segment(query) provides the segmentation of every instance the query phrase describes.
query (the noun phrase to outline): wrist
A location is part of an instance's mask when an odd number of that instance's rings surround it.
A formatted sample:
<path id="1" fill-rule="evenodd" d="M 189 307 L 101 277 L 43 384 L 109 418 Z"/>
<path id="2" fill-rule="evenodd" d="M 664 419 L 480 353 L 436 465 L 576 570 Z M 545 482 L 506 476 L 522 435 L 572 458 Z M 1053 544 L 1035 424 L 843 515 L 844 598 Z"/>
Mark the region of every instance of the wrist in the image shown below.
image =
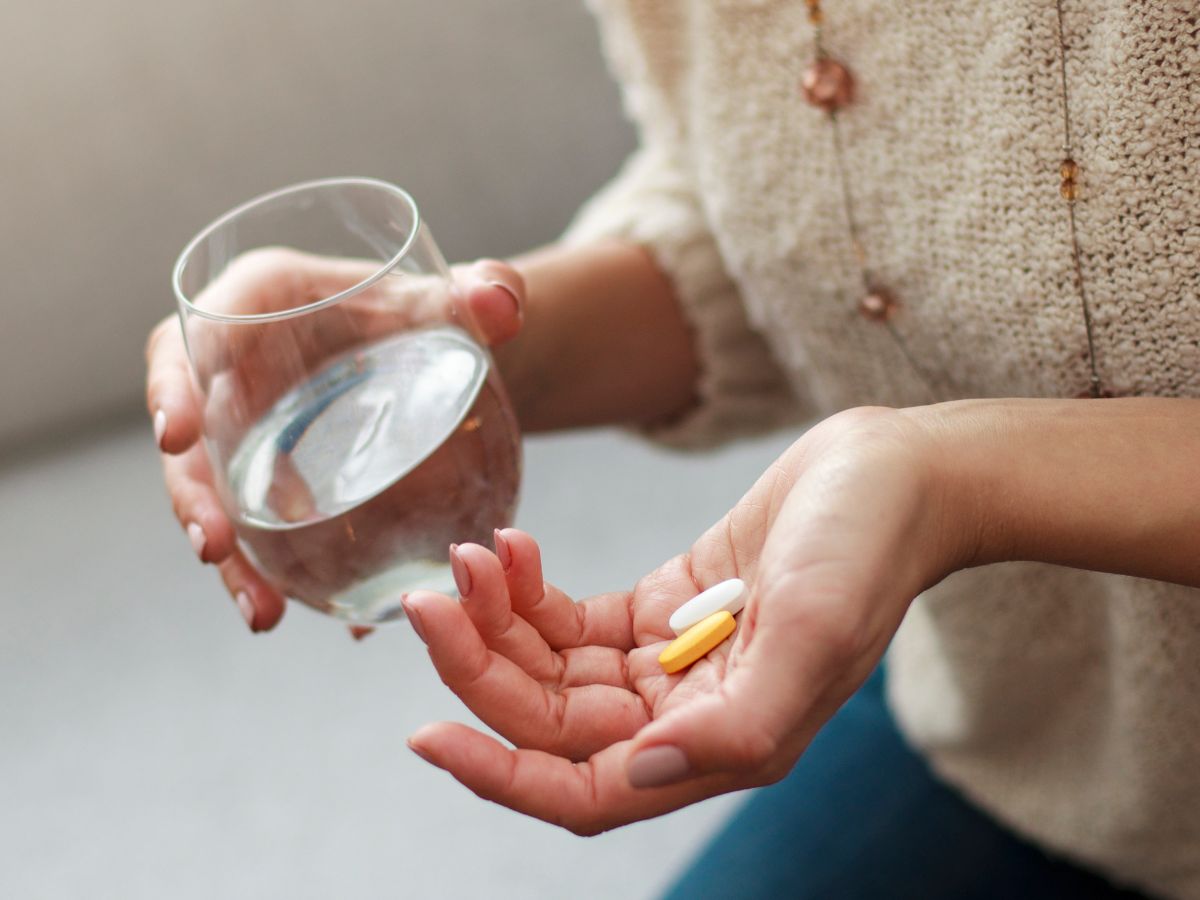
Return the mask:
<path id="1" fill-rule="evenodd" d="M 623 423 L 654 422 L 671 416 L 691 404 L 698 372 L 691 332 L 681 313 L 670 283 L 643 247 L 612 241 L 577 247 L 553 246 L 511 261 L 526 285 L 523 326 L 515 338 L 493 350 L 497 366 L 508 386 L 522 429 L 527 432 Z"/>
<path id="2" fill-rule="evenodd" d="M 926 434 L 931 478 L 939 493 L 955 570 L 1013 560 L 1031 560 L 1075 564 L 1061 553 L 1062 537 L 1082 525 L 1079 489 L 1082 483 L 1079 458 L 1073 443 L 1086 428 L 1088 419 L 1103 411 L 1100 405 L 1073 400 L 1015 398 L 1011 399 L 974 399 L 946 402 L 903 411 Z"/>
<path id="3" fill-rule="evenodd" d="M 903 409 L 898 412 L 916 432 L 914 439 L 921 464 L 934 543 L 937 548 L 938 579 L 960 569 L 982 565 L 1005 558 L 1003 519 L 996 489 L 1004 481 L 1003 460 L 994 458 L 993 451 L 999 426 L 997 405 L 992 401 L 964 400 Z"/>
<path id="4" fill-rule="evenodd" d="M 961 567 L 1013 560 L 1029 560 L 1200 586 L 1200 553 L 1195 535 L 1200 534 L 1200 514 L 1194 462 L 1200 450 L 1200 400 L 1139 397 L 1107 400 L 1013 399 L 961 401 L 905 411 L 929 437 L 934 480 L 945 494 L 947 515 L 959 521 Z"/>
<path id="5" fill-rule="evenodd" d="M 891 536 L 887 579 L 897 594 L 909 599 L 940 581 L 952 572 L 975 564 L 979 530 L 970 492 L 963 489 L 952 463 L 954 431 L 934 407 L 900 409 L 865 407 L 842 411 L 812 428 L 798 444 L 795 462 L 797 474 L 806 472 L 815 458 L 836 459 L 837 479 L 847 478 L 860 484 L 859 502 L 872 511 L 873 525 Z"/>

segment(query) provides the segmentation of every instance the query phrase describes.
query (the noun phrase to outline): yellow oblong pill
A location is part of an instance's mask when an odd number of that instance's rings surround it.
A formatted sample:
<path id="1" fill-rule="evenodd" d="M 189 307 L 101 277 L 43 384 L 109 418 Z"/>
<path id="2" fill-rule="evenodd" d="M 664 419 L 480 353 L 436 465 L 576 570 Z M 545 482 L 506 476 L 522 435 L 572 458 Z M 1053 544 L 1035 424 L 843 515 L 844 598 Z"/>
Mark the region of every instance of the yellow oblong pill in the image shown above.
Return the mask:
<path id="1" fill-rule="evenodd" d="M 734 632 L 737 626 L 733 616 L 729 611 L 722 610 L 701 620 L 668 645 L 660 655 L 658 661 L 667 674 L 675 673 L 691 665 L 712 651 Z"/>

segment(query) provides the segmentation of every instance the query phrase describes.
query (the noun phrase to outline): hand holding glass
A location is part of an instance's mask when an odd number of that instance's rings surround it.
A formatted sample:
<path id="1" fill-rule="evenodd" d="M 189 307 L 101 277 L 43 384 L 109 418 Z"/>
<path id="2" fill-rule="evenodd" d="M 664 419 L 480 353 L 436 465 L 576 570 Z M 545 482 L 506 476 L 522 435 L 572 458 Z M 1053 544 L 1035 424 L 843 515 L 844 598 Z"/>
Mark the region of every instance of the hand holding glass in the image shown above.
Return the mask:
<path id="1" fill-rule="evenodd" d="M 215 221 L 189 244 L 176 265 L 173 279 L 194 379 L 203 407 L 204 438 L 216 485 L 245 552 L 282 594 L 354 624 L 376 625 L 402 616 L 401 595 L 416 588 L 451 590 L 447 547 L 453 542 L 491 543 L 493 530 L 511 524 L 520 478 L 520 439 L 514 416 L 489 354 L 453 319 L 452 282 L 446 265 L 409 195 L 381 181 L 349 178 L 305 183 L 255 199 Z"/>

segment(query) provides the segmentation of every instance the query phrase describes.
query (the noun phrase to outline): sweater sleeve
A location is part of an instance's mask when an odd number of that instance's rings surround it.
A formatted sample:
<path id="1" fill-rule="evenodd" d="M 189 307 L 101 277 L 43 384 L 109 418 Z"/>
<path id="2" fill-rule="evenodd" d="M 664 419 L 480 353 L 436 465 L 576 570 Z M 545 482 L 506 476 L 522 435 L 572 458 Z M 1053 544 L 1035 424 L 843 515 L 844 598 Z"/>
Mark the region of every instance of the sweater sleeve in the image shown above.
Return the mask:
<path id="1" fill-rule="evenodd" d="M 601 16 L 609 62 L 622 86 L 626 111 L 638 127 L 641 144 L 614 179 L 582 207 L 562 239 L 572 245 L 608 238 L 622 239 L 645 246 L 673 285 L 682 310 L 692 330 L 700 368 L 696 404 L 676 419 L 643 429 L 646 436 L 677 448 L 698 448 L 801 421 L 802 408 L 762 336 L 751 327 L 737 287 L 727 272 L 717 242 L 709 227 L 688 166 L 677 112 L 650 75 L 656 68 L 654 42 L 638 41 L 635 32 Z M 671 49 L 671 68 L 678 71 L 678 48 Z"/>

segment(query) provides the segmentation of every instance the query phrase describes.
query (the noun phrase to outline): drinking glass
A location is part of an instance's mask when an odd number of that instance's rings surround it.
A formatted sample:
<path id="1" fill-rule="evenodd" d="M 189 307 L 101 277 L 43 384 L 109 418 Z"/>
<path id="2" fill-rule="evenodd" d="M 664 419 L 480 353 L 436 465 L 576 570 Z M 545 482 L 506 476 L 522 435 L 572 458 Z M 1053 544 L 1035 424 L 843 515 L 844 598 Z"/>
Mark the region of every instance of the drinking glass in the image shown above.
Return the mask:
<path id="1" fill-rule="evenodd" d="M 493 530 L 511 524 L 520 481 L 520 436 L 511 407 L 490 355 L 454 319 L 451 275 L 411 196 L 393 185 L 362 177 L 307 182 L 258 197 L 219 218 L 192 240 L 176 263 L 173 282 L 197 395 L 201 398 L 203 438 L 218 492 L 246 554 L 283 595 L 356 625 L 375 625 L 402 617 L 401 595 L 417 587 L 451 591 L 448 544 L 469 541 L 491 545 Z"/>

